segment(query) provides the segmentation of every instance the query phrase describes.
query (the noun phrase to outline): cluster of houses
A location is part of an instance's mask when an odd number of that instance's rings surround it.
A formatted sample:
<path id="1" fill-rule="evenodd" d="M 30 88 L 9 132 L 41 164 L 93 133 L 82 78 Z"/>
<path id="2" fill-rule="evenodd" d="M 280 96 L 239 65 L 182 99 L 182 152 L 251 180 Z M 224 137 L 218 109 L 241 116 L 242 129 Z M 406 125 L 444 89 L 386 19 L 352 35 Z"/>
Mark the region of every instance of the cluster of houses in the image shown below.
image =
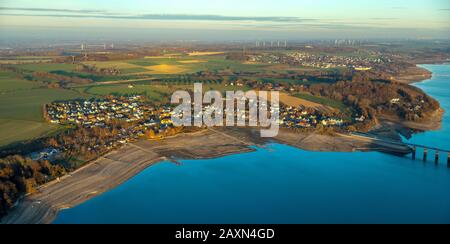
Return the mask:
<path id="1" fill-rule="evenodd" d="M 310 110 L 306 109 L 302 106 L 297 107 L 287 106 L 282 106 L 280 109 L 280 126 L 288 128 L 314 128 L 320 124 L 327 127 L 336 126 L 343 126 L 345 123 L 343 119 L 339 118 L 335 118 L 326 116 L 322 114 L 316 110 Z"/>
<path id="2" fill-rule="evenodd" d="M 165 106 L 156 108 L 145 102 L 141 96 L 124 97 L 108 99 L 82 100 L 77 100 L 56 102 L 46 105 L 46 116 L 49 122 L 62 125 L 76 125 L 88 128 L 100 127 L 101 128 L 111 128 L 111 121 L 118 121 L 131 123 L 127 128 L 122 128 L 114 139 L 110 143 L 112 147 L 117 140 L 120 144 L 124 144 L 134 139 L 144 136 L 148 130 L 152 130 L 156 133 L 161 133 L 173 125 L 171 118 L 171 108 Z"/>
<path id="3" fill-rule="evenodd" d="M 100 127 L 105 126 L 105 121 L 120 120 L 131 122 L 142 120 L 146 117 L 156 113 L 156 109 L 142 101 L 140 96 L 131 96 L 127 97 L 110 99 L 84 100 L 77 100 L 56 102 L 46 105 L 46 115 L 49 122 L 56 124 L 77 124 L 86 127 Z"/>
<path id="4" fill-rule="evenodd" d="M 413 119 L 417 119 L 423 116 L 423 112 L 425 104 L 425 101 L 421 98 L 419 97 L 412 101 L 404 101 L 403 99 L 399 98 L 394 98 L 390 100 L 390 105 L 392 106 L 403 107 L 407 112 L 407 113 L 411 114 Z"/>
<path id="5" fill-rule="evenodd" d="M 52 123 L 64 125 L 78 125 L 87 128 L 101 127 L 102 128 L 111 128 L 111 121 L 119 121 L 130 122 L 129 126 L 122 128 L 116 136 L 106 143 L 106 146 L 113 147 L 119 144 L 125 144 L 140 137 L 144 136 L 147 131 L 152 130 L 157 134 L 163 132 L 168 128 L 173 126 L 172 116 L 173 112 L 171 108 L 167 106 L 156 108 L 148 104 L 139 96 L 131 96 L 118 98 L 89 100 L 77 100 L 56 102 L 46 105 L 46 117 Z M 301 106 L 297 107 L 283 106 L 279 107 L 280 118 L 279 122 L 282 127 L 293 128 L 314 128 L 319 124 L 327 127 L 336 126 L 343 126 L 345 123 L 343 119 L 330 117 L 323 114 L 316 110 L 309 110 Z M 206 113 L 213 113 L 217 109 L 212 105 L 203 106 L 202 112 L 192 114 L 194 118 L 201 117 Z M 36 157 L 44 157 L 53 153 L 44 152 L 44 154 L 36 155 Z M 248 110 L 242 115 L 247 116 Z M 235 111 L 236 115 L 241 111 Z"/>
<path id="6" fill-rule="evenodd" d="M 323 68 L 350 68 L 356 70 L 370 70 L 373 66 L 377 64 L 381 64 L 385 62 L 389 62 L 390 60 L 384 58 L 378 57 L 374 58 L 370 57 L 352 56 L 340 56 L 318 55 L 313 54 L 304 52 L 292 52 L 287 54 L 277 53 L 264 53 L 253 55 L 248 55 L 248 61 L 258 63 L 281 64 L 287 64 L 304 66 L 308 67 Z"/>

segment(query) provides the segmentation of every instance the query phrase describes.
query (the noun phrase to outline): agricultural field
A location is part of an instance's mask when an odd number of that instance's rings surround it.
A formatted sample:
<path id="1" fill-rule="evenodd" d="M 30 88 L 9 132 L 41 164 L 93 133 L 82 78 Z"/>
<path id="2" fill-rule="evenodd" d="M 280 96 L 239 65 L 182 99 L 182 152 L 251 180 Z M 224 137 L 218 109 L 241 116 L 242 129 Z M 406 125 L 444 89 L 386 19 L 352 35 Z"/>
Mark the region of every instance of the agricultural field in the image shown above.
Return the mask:
<path id="1" fill-rule="evenodd" d="M 24 70 L 34 72 L 39 71 L 43 72 L 60 71 L 67 71 L 65 72 L 77 70 L 76 69 L 77 65 L 75 64 L 54 63 L 53 63 L 41 63 L 37 64 L 28 64 L 18 65 L 17 67 Z"/>
<path id="2" fill-rule="evenodd" d="M 138 77 L 132 74 L 148 70 L 139 67 L 137 68 L 130 64 L 127 69 L 123 69 L 123 74 L 119 75 L 107 75 L 95 74 L 77 71 L 77 64 L 53 63 L 40 63 L 38 64 L 26 64 L 14 65 L 18 68 L 31 75 L 32 72 L 47 72 L 53 74 L 65 76 L 70 77 L 75 77 L 85 79 L 89 79 L 95 82 L 101 82 L 121 80 L 134 79 Z M 105 67 L 114 66 L 113 62 L 98 62 L 97 67 Z M 59 82 L 56 80 L 45 80 L 52 82 Z M 128 65 L 127 62 L 123 64 Z"/>
<path id="3" fill-rule="evenodd" d="M 113 95 L 117 96 L 138 95 L 142 95 L 146 96 L 150 100 L 154 102 L 168 102 L 170 98 L 169 92 L 170 90 L 169 88 L 164 86 L 148 85 L 136 85 L 130 86 L 130 88 L 128 84 L 117 84 L 113 85 L 101 85 L 88 87 L 83 89 L 84 93 L 94 96 L 102 96 Z"/>
<path id="4" fill-rule="evenodd" d="M 0 147 L 16 142 L 25 141 L 43 136 L 53 132 L 59 129 L 59 127 L 55 125 L 49 124 L 46 122 L 41 122 L 21 120 L 16 120 L 0 119 Z"/>
<path id="5" fill-rule="evenodd" d="M 108 61 L 100 62 L 94 61 L 90 61 L 88 62 L 83 62 L 83 64 L 96 66 L 98 68 L 113 68 L 118 69 L 120 70 L 122 74 L 129 74 L 146 72 L 148 70 L 138 65 L 124 61 Z"/>
<path id="6" fill-rule="evenodd" d="M 187 55 L 192 56 L 206 56 L 217 55 L 224 54 L 224 52 L 192 52 Z"/>
<path id="7" fill-rule="evenodd" d="M 28 81 L 18 78 L 17 79 L 17 75 L 11 72 L 4 71 L 0 71 L 0 95 L 3 95 L 2 96 L 6 93 L 11 91 L 15 91 L 19 90 L 36 88 L 40 86 L 41 85 L 37 82 Z"/>
<path id="8" fill-rule="evenodd" d="M 149 70 L 149 71 L 145 73 L 152 74 L 176 74 L 185 73 L 190 70 L 189 69 L 184 67 L 185 66 L 177 65 L 173 65 L 162 64 L 158 65 L 148 66 L 145 68 Z"/>
<path id="9" fill-rule="evenodd" d="M 167 83 L 156 83 L 152 81 L 141 81 L 143 82 L 138 82 L 122 84 L 112 84 L 104 85 L 100 84 L 88 86 L 80 86 L 73 89 L 86 96 L 95 96 L 93 97 L 112 95 L 118 96 L 137 95 L 142 95 L 147 97 L 150 101 L 157 102 L 161 102 L 165 103 L 170 102 L 171 95 L 178 90 L 193 90 L 194 86 L 194 82 L 185 84 L 173 82 Z M 249 87 L 232 87 L 219 83 L 207 83 L 203 83 L 203 90 L 206 91 L 214 90 L 222 92 L 233 90 L 239 90 L 248 91 Z"/>
<path id="10" fill-rule="evenodd" d="M 323 104 L 307 100 L 308 99 L 303 99 L 296 96 L 291 96 L 285 93 L 280 93 L 280 97 L 279 98 L 281 103 L 282 103 L 288 106 L 296 107 L 303 106 L 307 108 L 311 108 L 318 109 L 324 106 Z"/>
<path id="11" fill-rule="evenodd" d="M 58 58 L 55 56 L 17 56 L 15 57 L 10 57 L 0 58 L 0 64 L 27 64 L 51 62 L 54 58 Z"/>
<path id="12" fill-rule="evenodd" d="M 269 65 L 251 64 L 244 64 L 240 62 L 231 60 L 227 60 L 225 56 L 223 56 L 198 56 L 188 57 L 184 56 L 176 57 L 150 57 L 143 59 L 133 60 L 127 61 L 127 63 L 140 66 L 150 70 L 149 74 L 169 74 L 190 73 L 194 73 L 200 71 L 215 71 L 229 69 L 236 71 L 260 71 Z"/>
<path id="13" fill-rule="evenodd" d="M 266 72 L 265 68 L 270 66 L 262 64 L 247 64 L 237 61 L 229 60 L 223 55 L 201 56 L 193 55 L 195 56 L 179 56 L 169 57 L 165 56 L 159 57 L 148 57 L 139 59 L 112 61 L 87 61 L 82 64 L 91 65 L 101 69 L 110 68 L 119 69 L 122 74 L 114 76 L 103 75 L 81 72 L 77 70 L 77 64 L 53 63 L 18 64 L 16 67 L 27 72 L 47 72 L 64 76 L 84 78 L 90 79 L 96 82 L 100 82 L 131 79 L 144 76 L 154 76 L 156 77 L 164 75 L 185 74 L 195 73 L 201 71 L 213 71 L 228 70 L 238 72 L 243 71 Z"/>
<path id="14" fill-rule="evenodd" d="M 0 87 L 6 87 L 2 84 L 8 84 L 9 90 L 0 95 L 0 147 L 8 144 L 31 139 L 53 132 L 60 127 L 45 122 L 42 113 L 42 106 L 47 103 L 57 100 L 75 99 L 82 95 L 74 91 L 60 89 L 34 88 L 34 82 L 30 82 L 18 79 L 11 79 L 6 77 L 0 81 Z"/>
<path id="15" fill-rule="evenodd" d="M 327 98 L 323 97 L 315 96 L 308 93 L 299 93 L 295 94 L 295 97 L 309 101 L 315 103 L 330 107 L 336 109 L 340 110 L 342 113 L 347 114 L 351 113 L 351 111 L 349 111 L 349 107 L 342 103 L 342 102 Z"/>
<path id="16" fill-rule="evenodd" d="M 122 96 L 131 95 L 144 95 L 152 102 L 165 103 L 170 102 L 171 94 L 178 90 L 192 90 L 194 82 L 202 82 L 204 91 L 215 90 L 222 92 L 230 90 L 238 90 L 249 91 L 249 86 L 226 86 L 230 79 L 241 79 L 256 80 L 264 82 L 298 83 L 299 81 L 288 79 L 263 78 L 234 75 L 220 78 L 214 77 L 203 77 L 196 75 L 188 75 L 202 71 L 258 72 L 262 74 L 273 72 L 289 72 L 289 67 L 264 64 L 250 64 L 232 60 L 227 60 L 223 53 L 198 53 L 191 55 L 149 57 L 131 60 L 83 62 L 85 64 L 94 65 L 98 68 L 112 68 L 121 70 L 121 75 L 105 75 L 81 72 L 77 68 L 77 64 L 45 63 L 21 64 L 15 66 L 23 70 L 26 75 L 35 72 L 47 72 L 58 75 L 90 79 L 95 83 L 83 84 L 71 84 L 70 89 L 51 89 L 42 87 L 43 83 L 21 79 L 14 73 L 5 71 L 0 73 L 0 147 L 15 142 L 32 139 L 56 131 L 60 127 L 44 122 L 42 114 L 42 105 L 58 100 L 66 100 L 79 98 L 100 97 L 110 95 Z M 347 107 L 341 103 L 328 99 L 307 94 L 298 94 L 281 98 L 288 103 L 306 105 L 310 107 L 318 107 L 344 111 L 347 111 Z"/>

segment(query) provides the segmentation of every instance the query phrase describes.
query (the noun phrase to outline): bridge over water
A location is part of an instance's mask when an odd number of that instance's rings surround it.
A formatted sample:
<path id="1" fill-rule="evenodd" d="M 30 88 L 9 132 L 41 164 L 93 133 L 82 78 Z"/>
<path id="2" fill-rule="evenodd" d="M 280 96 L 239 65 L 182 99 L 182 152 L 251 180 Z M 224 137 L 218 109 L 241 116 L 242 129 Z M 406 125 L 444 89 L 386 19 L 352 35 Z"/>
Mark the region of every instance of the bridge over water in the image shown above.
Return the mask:
<path id="1" fill-rule="evenodd" d="M 381 142 L 397 145 L 406 145 L 411 148 L 411 156 L 413 160 L 416 160 L 419 149 L 422 149 L 423 153 L 422 161 L 427 162 L 429 153 L 434 151 L 434 161 L 437 165 L 439 163 L 441 154 L 445 154 L 447 157 L 447 166 L 450 167 L 450 150 L 448 149 L 436 148 L 438 147 L 422 145 L 413 143 L 397 141 L 386 138 L 377 137 L 377 136 L 364 133 L 354 132 L 356 133 L 351 133 L 356 136 L 362 137 L 376 141 Z"/>

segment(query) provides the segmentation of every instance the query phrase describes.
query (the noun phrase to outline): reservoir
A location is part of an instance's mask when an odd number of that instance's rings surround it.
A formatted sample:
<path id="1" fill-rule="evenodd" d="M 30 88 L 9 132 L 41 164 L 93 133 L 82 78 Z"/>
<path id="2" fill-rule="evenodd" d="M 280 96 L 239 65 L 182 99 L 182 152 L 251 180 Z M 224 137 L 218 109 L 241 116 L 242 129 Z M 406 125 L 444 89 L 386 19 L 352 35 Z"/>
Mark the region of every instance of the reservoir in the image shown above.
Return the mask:
<path id="1" fill-rule="evenodd" d="M 180 166 L 170 162 L 163 162 L 148 168 L 123 184 L 74 208 L 61 211 L 54 223 L 221 223 L 408 223 L 450 223 L 450 169 L 446 167 L 447 155 L 442 154 L 440 165 L 434 165 L 434 155 L 427 164 L 419 160 L 413 161 L 408 157 L 398 157 L 375 152 L 362 153 L 310 152 L 279 144 L 269 144 L 266 149 L 256 148 L 255 152 L 228 156 L 222 158 L 206 160 L 182 160 Z M 416 85 L 438 100 L 446 111 L 450 111 L 450 65 L 423 65 L 433 73 L 433 78 Z M 445 113 L 441 130 L 414 135 L 409 141 L 414 143 L 450 149 L 450 120 L 449 113 Z"/>

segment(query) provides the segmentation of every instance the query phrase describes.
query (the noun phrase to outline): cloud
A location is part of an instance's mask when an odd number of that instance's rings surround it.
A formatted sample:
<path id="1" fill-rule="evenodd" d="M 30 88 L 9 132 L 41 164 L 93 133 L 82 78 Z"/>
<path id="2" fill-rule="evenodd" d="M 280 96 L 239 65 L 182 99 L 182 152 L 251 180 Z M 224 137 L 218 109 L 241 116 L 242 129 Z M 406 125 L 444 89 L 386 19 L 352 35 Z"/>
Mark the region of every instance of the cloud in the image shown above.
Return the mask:
<path id="1" fill-rule="evenodd" d="M 294 17 L 246 17 L 232 16 L 210 15 L 157 15 L 154 14 L 150 15 L 140 15 L 128 17 L 131 18 L 143 19 L 156 20 L 194 20 L 217 21 L 247 21 L 268 22 L 298 22 L 307 20 Z"/>
<path id="2" fill-rule="evenodd" d="M 41 8 L 20 8 L 4 7 L 0 7 L 0 12 L 1 10 L 14 11 L 20 11 L 39 12 L 52 12 L 71 13 L 106 13 L 105 11 L 99 10 L 79 10 L 65 9 L 61 9 Z"/>
<path id="3" fill-rule="evenodd" d="M 369 20 L 399 20 L 399 18 L 369 18 Z"/>
<path id="4" fill-rule="evenodd" d="M 9 16 L 30 16 L 34 17 L 38 16 L 45 17 L 60 17 L 83 18 L 94 18 L 117 19 L 129 19 L 152 20 L 177 20 L 200 21 L 244 21 L 267 22 L 298 22 L 312 20 L 310 19 L 303 19 L 295 17 L 276 17 L 271 16 L 255 17 L 230 16 L 214 15 L 192 15 L 170 14 L 165 15 L 163 14 L 150 14 L 132 15 L 114 14 L 99 10 L 83 10 L 61 9 L 35 8 L 16 8 L 0 7 L 0 15 Z M 7 13 L 10 11 L 21 11 L 21 13 Z M 1 12 L 1 10 L 6 10 L 6 12 Z M 29 12 L 36 12 L 34 13 L 27 13 Z"/>

